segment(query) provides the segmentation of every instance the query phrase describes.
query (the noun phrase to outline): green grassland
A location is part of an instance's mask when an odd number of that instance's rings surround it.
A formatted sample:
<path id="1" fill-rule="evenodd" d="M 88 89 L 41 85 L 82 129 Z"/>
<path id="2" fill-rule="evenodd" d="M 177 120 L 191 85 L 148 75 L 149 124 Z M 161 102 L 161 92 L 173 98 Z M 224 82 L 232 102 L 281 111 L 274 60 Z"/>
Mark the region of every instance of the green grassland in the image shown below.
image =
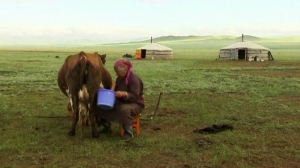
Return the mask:
<path id="1" fill-rule="evenodd" d="M 141 42 L 80 46 L 1 46 L 0 57 L 0 161 L 2 167 L 100 167 L 110 168 L 117 167 L 184 167 L 238 167 L 242 168 L 255 167 L 300 167 L 300 146 L 299 142 L 300 132 L 299 111 L 300 91 L 300 39 L 296 37 L 284 38 L 252 38 L 253 41 L 270 49 L 275 61 L 254 62 L 236 61 L 216 61 L 220 48 L 237 41 L 236 37 L 219 37 L 215 36 L 195 37 L 173 37 L 169 36 L 156 41 L 173 49 L 173 60 L 139 60 L 131 59 L 136 73 L 143 79 L 145 86 L 146 107 L 142 115 L 141 136 L 127 143 L 119 141 L 118 123 L 113 123 L 113 133 L 108 135 L 102 135 L 98 138 L 92 138 L 90 126 L 84 131 L 85 140 L 80 140 L 79 129 L 74 137 L 69 137 L 67 133 L 70 125 L 70 119 L 66 117 L 66 104 L 67 100 L 58 88 L 56 78 L 57 72 L 67 56 L 81 51 L 107 53 L 107 59 L 106 66 L 114 78 L 113 65 L 114 61 L 126 53 L 135 54 L 135 49 L 149 43 L 148 41 Z M 210 134 L 202 134 L 193 130 L 213 124 L 229 124 L 233 126 L 234 130 Z M 152 121 L 149 116 L 154 112 L 160 91 L 163 93 L 157 115 Z"/>

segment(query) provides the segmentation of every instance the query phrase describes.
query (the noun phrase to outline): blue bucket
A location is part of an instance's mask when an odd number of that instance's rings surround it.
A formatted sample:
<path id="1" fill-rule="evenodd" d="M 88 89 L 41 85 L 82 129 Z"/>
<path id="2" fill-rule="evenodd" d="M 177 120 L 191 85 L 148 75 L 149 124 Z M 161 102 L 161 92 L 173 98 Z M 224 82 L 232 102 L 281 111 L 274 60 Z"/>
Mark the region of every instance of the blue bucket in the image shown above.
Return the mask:
<path id="1" fill-rule="evenodd" d="M 108 110 L 112 109 L 114 105 L 115 99 L 115 92 L 111 90 L 105 89 L 99 89 L 98 91 L 97 102 L 97 106 L 101 108 L 101 109 Z"/>

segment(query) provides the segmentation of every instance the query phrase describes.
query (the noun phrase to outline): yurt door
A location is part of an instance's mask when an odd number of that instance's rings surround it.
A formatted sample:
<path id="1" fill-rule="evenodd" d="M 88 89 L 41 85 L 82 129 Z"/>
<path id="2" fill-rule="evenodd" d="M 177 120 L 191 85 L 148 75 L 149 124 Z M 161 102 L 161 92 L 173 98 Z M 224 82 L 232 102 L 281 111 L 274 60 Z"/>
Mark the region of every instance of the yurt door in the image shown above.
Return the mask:
<path id="1" fill-rule="evenodd" d="M 146 56 L 146 49 L 142 49 L 141 52 L 141 58 L 145 58 Z"/>
<path id="2" fill-rule="evenodd" d="M 241 60 L 245 60 L 246 54 L 245 55 L 246 51 L 245 49 L 241 50 L 238 50 L 238 59 Z"/>

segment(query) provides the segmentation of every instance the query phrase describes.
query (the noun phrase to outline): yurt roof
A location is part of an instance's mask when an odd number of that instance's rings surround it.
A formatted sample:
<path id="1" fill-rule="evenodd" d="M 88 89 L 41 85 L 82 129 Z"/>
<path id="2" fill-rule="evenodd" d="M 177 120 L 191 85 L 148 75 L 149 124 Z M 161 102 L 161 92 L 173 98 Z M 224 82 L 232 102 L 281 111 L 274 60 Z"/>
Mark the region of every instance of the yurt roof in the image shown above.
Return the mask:
<path id="1" fill-rule="evenodd" d="M 244 49 L 242 48 L 253 49 L 268 50 L 269 50 L 269 49 L 260 45 L 254 43 L 250 41 L 240 41 L 235 43 L 234 43 L 225 47 L 221 48 L 221 50 L 224 49 Z"/>
<path id="2" fill-rule="evenodd" d="M 156 43 L 151 43 L 149 44 L 148 44 L 137 49 L 155 50 L 163 51 L 167 51 L 166 50 L 172 51 L 172 49 L 163 45 Z"/>

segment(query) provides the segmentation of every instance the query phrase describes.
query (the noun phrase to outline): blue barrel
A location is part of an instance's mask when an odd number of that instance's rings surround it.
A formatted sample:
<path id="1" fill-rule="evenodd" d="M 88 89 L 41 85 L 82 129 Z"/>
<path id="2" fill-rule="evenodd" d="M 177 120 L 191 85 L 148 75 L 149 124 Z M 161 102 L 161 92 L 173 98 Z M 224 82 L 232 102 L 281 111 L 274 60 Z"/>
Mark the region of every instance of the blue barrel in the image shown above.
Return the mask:
<path id="1" fill-rule="evenodd" d="M 99 89 L 98 91 L 97 102 L 97 106 L 101 108 L 101 109 L 108 110 L 112 109 L 114 105 L 115 101 L 115 92 L 111 90 L 105 89 Z"/>

